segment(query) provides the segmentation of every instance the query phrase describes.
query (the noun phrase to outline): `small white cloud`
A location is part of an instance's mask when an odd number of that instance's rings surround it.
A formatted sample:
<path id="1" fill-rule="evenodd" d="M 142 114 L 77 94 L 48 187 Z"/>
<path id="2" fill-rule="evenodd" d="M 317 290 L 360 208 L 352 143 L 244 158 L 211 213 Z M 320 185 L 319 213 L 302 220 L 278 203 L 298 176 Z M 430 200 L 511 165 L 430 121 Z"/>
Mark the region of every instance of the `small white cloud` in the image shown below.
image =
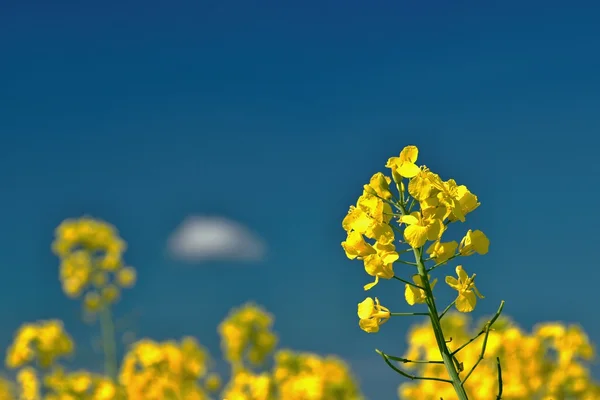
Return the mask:
<path id="1" fill-rule="evenodd" d="M 259 261 L 263 259 L 266 251 L 266 247 L 263 240 L 244 226 L 235 221 L 222 217 L 188 216 L 180 225 L 169 238 L 168 247 L 170 254 L 176 259 L 192 262 L 219 261 Z"/>

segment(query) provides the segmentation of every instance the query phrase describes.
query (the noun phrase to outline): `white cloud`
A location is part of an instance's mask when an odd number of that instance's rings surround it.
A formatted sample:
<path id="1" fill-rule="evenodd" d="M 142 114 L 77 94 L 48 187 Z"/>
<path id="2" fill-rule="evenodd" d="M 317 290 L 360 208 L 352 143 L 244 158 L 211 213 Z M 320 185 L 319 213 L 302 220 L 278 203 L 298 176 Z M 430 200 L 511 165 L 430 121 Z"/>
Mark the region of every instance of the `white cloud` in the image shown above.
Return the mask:
<path id="1" fill-rule="evenodd" d="M 173 233 L 168 241 L 168 248 L 172 258 L 192 262 L 218 261 L 222 260 L 231 261 L 259 261 L 263 259 L 266 251 L 266 246 L 261 238 L 244 226 L 235 221 L 222 217 L 188 216 Z"/>

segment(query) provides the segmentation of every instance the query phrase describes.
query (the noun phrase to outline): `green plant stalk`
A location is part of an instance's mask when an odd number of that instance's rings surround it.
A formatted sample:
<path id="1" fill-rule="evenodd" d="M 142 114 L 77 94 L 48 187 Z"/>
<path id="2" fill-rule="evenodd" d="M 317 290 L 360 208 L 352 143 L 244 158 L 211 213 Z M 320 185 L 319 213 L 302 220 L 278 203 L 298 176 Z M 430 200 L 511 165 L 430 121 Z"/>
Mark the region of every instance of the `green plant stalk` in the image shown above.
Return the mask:
<path id="1" fill-rule="evenodd" d="M 105 374 L 115 382 L 117 378 L 117 356 L 116 351 L 115 330 L 109 305 L 104 305 L 99 314 L 99 319 L 102 337 L 104 357 Z"/>
<path id="2" fill-rule="evenodd" d="M 442 359 L 459 400 L 468 400 L 467 394 L 463 386 L 451 353 L 447 347 L 439 316 L 433 295 L 428 276 L 423 260 L 422 253 L 422 248 L 416 249 L 413 248 L 413 251 L 417 265 L 417 269 L 422 281 L 423 289 L 426 294 L 426 303 L 428 307 L 430 319 L 438 347 L 441 353 Z"/>

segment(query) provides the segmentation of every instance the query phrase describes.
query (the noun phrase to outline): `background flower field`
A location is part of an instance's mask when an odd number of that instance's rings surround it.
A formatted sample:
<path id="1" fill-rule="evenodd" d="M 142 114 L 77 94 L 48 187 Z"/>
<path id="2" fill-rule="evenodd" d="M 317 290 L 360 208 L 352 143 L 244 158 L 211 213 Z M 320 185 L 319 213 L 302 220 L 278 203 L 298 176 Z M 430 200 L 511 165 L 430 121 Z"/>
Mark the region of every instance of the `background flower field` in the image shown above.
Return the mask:
<path id="1" fill-rule="evenodd" d="M 129 345 L 145 337 L 159 342 L 193 336 L 207 349 L 225 382 L 230 367 L 223 359 L 217 327 L 233 309 L 251 301 L 272 315 L 279 348 L 339 357 L 346 362 L 367 399 L 395 399 L 402 379 L 373 351 L 377 347 L 399 357 L 409 350 L 408 331 L 420 320 L 392 319 L 374 336 L 359 329 L 356 305 L 366 297 L 363 286 L 371 281 L 360 264 L 347 259 L 339 245 L 346 237 L 340 223 L 372 175 L 407 144 L 416 144 L 433 170 L 467 184 L 483 203 L 464 229 L 482 229 L 492 241 L 488 255 L 464 262 L 468 274 L 477 273 L 477 287 L 485 297 L 471 316 L 473 330 L 505 300 L 504 314 L 529 335 L 543 322 L 580 325 L 592 343 L 600 343 L 600 325 L 594 300 L 600 276 L 595 264 L 598 214 L 595 210 L 600 96 L 599 59 L 594 49 L 600 37 L 597 5 L 506 1 L 498 5 L 452 2 L 375 4 L 332 1 L 258 5 L 240 1 L 170 4 L 132 1 L 97 4 L 14 2 L 0 11 L 0 41 L 3 51 L 0 66 L 0 263 L 3 273 L 0 295 L 0 347 L 8 349 L 18 328 L 25 322 L 60 320 L 75 343 L 75 357 L 62 361 L 71 368 L 103 373 L 102 340 L 98 324 L 85 324 L 80 301 L 66 297 L 59 278 L 60 260 L 51 250 L 55 228 L 65 219 L 89 215 L 115 225 L 128 246 L 124 258 L 137 272 L 135 287 L 123 290 L 113 310 L 119 361 Z M 404 288 L 379 282 L 376 296 L 394 311 L 413 311 L 404 301 Z M 453 299 L 449 289 L 438 294 L 441 304 Z M 600 380 L 598 364 L 591 364 L 591 375 Z M 5 371 L 14 380 L 15 370 Z"/>

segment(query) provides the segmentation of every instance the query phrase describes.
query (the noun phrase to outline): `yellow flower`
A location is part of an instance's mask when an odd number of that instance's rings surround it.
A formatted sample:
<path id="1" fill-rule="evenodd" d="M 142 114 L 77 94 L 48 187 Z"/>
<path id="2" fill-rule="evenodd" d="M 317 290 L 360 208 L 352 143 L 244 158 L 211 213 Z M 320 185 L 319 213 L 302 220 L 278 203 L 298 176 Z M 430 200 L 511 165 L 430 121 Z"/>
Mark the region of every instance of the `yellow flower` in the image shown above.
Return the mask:
<path id="1" fill-rule="evenodd" d="M 47 321 L 41 321 L 35 324 L 25 324 L 17 331 L 14 341 L 9 347 L 7 354 L 6 365 L 10 368 L 18 368 L 30 362 L 37 361 L 42 368 L 51 366 L 56 359 L 72 353 L 74 345 L 72 340 L 65 330 L 61 321 L 57 320 L 49 320 Z"/>
<path id="2" fill-rule="evenodd" d="M 372 176 L 368 185 L 364 185 L 364 191 L 370 194 L 376 195 L 381 198 L 388 200 L 392 198 L 392 193 L 390 192 L 389 185 L 392 179 L 379 172 Z"/>
<path id="3" fill-rule="evenodd" d="M 114 303 L 118 300 L 120 296 L 120 291 L 119 289 L 116 285 L 110 284 L 101 289 L 101 296 L 104 302 L 110 304 Z"/>
<path id="4" fill-rule="evenodd" d="M 476 195 L 472 194 L 465 185 L 461 185 L 457 187 L 456 194 L 456 198 L 459 204 L 458 204 L 461 210 L 462 216 L 466 215 L 476 209 L 480 204 Z M 456 216 L 452 215 L 448 217 L 452 221 L 456 220 Z"/>
<path id="5" fill-rule="evenodd" d="M 490 241 L 483 232 L 479 230 L 472 231 L 468 230 L 465 236 L 462 240 L 460 244 L 459 249 L 460 254 L 464 256 L 468 256 L 474 254 L 475 252 L 481 255 L 488 253 Z"/>
<path id="6" fill-rule="evenodd" d="M 357 231 L 350 231 L 348 233 L 346 241 L 342 242 L 342 247 L 344 248 L 346 255 L 349 259 L 353 259 L 357 258 L 361 259 L 371 254 L 375 254 L 376 250 L 368 243 L 364 239 L 362 234 Z"/>
<path id="7" fill-rule="evenodd" d="M 205 382 L 205 386 L 207 390 L 211 392 L 215 392 L 219 390 L 221 387 L 221 378 L 215 373 L 211 373 L 206 377 Z"/>
<path id="8" fill-rule="evenodd" d="M 94 291 L 89 291 L 84 297 L 84 309 L 89 312 L 94 312 L 98 311 L 101 307 L 102 303 L 102 299 L 98 293 Z"/>
<path id="9" fill-rule="evenodd" d="M 36 373 L 34 369 L 30 367 L 27 367 L 20 370 L 17 375 L 17 381 L 19 385 L 20 389 L 20 400 L 41 400 L 40 391 L 40 383 Z"/>
<path id="10" fill-rule="evenodd" d="M 392 157 L 387 161 L 386 167 L 396 171 L 400 176 L 407 178 L 411 178 L 415 176 L 419 173 L 420 169 L 415 163 L 418 157 L 418 148 L 415 146 L 406 146 L 400 153 L 399 157 Z"/>
<path id="11" fill-rule="evenodd" d="M 458 311 L 463 312 L 470 312 L 474 310 L 477 301 L 477 297 L 482 298 L 483 297 L 475 286 L 474 281 L 476 275 L 469 277 L 462 267 L 457 265 L 456 270 L 458 281 L 456 278 L 449 276 L 446 277 L 446 282 L 449 286 L 458 291 L 458 296 L 455 304 Z"/>
<path id="12" fill-rule="evenodd" d="M 375 333 L 379 331 L 379 326 L 386 322 L 390 316 L 389 310 L 385 307 L 381 306 L 378 299 L 373 300 L 371 297 L 367 297 L 364 301 L 358 304 L 358 317 L 360 318 L 359 323 L 360 328 L 366 332 L 371 333 Z"/>
<path id="13" fill-rule="evenodd" d="M 393 263 L 399 259 L 399 256 L 393 244 L 381 244 L 377 242 L 374 247 L 377 253 L 366 256 L 364 259 L 364 263 L 365 271 L 371 276 L 375 276 L 375 281 L 364 286 L 364 291 L 369 290 L 377 284 L 380 278 L 386 279 L 390 279 L 394 276 Z"/>
<path id="14" fill-rule="evenodd" d="M 116 276 L 116 281 L 121 287 L 126 288 L 130 288 L 134 286 L 136 279 L 136 270 L 132 267 L 125 267 L 117 271 Z"/>
<path id="15" fill-rule="evenodd" d="M 443 243 L 438 240 L 427 249 L 427 253 L 439 264 L 446 262 L 450 258 L 456 254 L 456 249 L 458 248 L 458 244 L 456 241 L 448 242 Z"/>
<path id="16" fill-rule="evenodd" d="M 409 284 L 405 284 L 405 298 L 408 304 L 412 306 L 412 305 L 420 303 L 425 303 L 426 299 L 426 293 L 424 290 Z M 423 281 L 421 275 L 414 275 L 412 278 L 415 284 L 420 287 L 424 287 Z M 437 278 L 430 282 L 430 288 L 433 289 L 437 282 Z"/>
<path id="17" fill-rule="evenodd" d="M 420 212 L 414 212 L 409 215 L 403 215 L 400 219 L 401 222 L 407 224 L 407 226 L 404 231 L 404 239 L 412 248 L 420 248 L 429 240 L 435 240 L 439 238 L 444 228 L 442 221 L 438 219 L 429 219 L 423 218 Z"/>
<path id="18" fill-rule="evenodd" d="M 433 198 L 438 191 L 433 185 L 432 182 L 433 179 L 439 178 L 436 174 L 432 173 L 428 168 L 424 167 L 416 176 L 415 176 L 409 181 L 408 188 L 409 193 L 416 201 L 422 202 L 428 199 Z"/>

